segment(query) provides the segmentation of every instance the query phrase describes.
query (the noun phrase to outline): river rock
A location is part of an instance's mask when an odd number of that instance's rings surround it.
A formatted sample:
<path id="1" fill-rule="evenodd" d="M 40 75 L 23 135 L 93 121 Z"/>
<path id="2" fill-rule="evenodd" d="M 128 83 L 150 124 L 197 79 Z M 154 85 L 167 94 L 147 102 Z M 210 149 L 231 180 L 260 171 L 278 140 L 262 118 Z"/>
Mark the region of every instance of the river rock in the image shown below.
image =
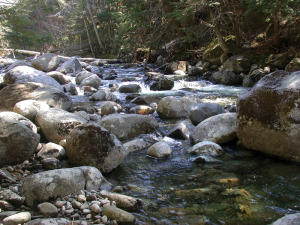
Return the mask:
<path id="1" fill-rule="evenodd" d="M 0 111 L 13 111 L 15 104 L 21 101 L 26 100 L 35 100 L 47 103 L 50 107 L 59 108 L 67 110 L 71 109 L 72 103 L 72 99 L 66 94 L 62 91 L 52 86 L 39 83 L 25 83 L 23 84 L 16 84 L 10 85 L 0 90 Z"/>
<path id="2" fill-rule="evenodd" d="M 197 125 L 204 120 L 212 116 L 217 115 L 223 113 L 225 113 L 225 111 L 222 106 L 216 103 L 197 103 L 190 106 L 188 111 L 189 113 L 189 117 L 193 124 L 196 125 Z"/>
<path id="3" fill-rule="evenodd" d="M 38 213 L 46 217 L 53 217 L 57 216 L 58 212 L 58 210 L 56 206 L 48 202 L 46 202 L 39 204 L 37 207 L 37 213 Z"/>
<path id="4" fill-rule="evenodd" d="M 173 96 L 169 96 L 164 98 L 160 101 L 158 105 L 157 112 L 161 118 L 173 118 L 186 117 L 190 114 L 188 114 L 188 110 L 190 106 L 196 103 L 202 102 L 198 99 L 194 97 L 190 97 L 186 96 L 182 97 Z"/>
<path id="5" fill-rule="evenodd" d="M 140 151 L 144 149 L 148 148 L 152 145 L 154 141 L 151 141 L 147 139 L 138 138 L 128 142 L 124 143 L 123 145 L 126 150 L 127 154 L 134 152 Z"/>
<path id="6" fill-rule="evenodd" d="M 75 73 L 82 70 L 82 67 L 80 63 L 76 57 L 73 57 L 71 58 L 62 64 L 58 70 L 59 71 L 61 71 L 66 70 L 68 74 L 69 73 Z"/>
<path id="7" fill-rule="evenodd" d="M 154 117 L 153 117 L 149 115 L 129 114 L 113 114 L 100 119 L 102 120 L 98 123 L 101 127 L 102 126 L 111 132 L 119 138 L 132 138 L 136 137 L 141 134 L 145 134 L 153 132 L 158 126 L 158 124 Z"/>
<path id="8" fill-rule="evenodd" d="M 42 55 L 41 55 L 34 59 L 33 59 L 31 63 L 33 68 L 46 72 L 53 71 L 57 69 L 60 63 L 60 59 L 56 54 L 52 53 L 46 53 Z"/>
<path id="9" fill-rule="evenodd" d="M 157 103 L 159 103 L 162 98 L 157 96 L 149 95 L 140 95 L 142 96 L 138 96 L 134 98 L 131 102 L 136 104 L 143 105 L 149 105 L 154 102 Z"/>
<path id="10" fill-rule="evenodd" d="M 117 111 L 113 105 L 109 102 L 105 103 L 101 108 L 101 116 L 106 116 L 108 115 L 117 113 Z"/>
<path id="11" fill-rule="evenodd" d="M 14 112 L 6 111 L 2 111 L 4 112 L 0 112 L 0 117 L 8 119 L 15 120 L 23 124 L 35 133 L 37 133 L 37 128 L 35 124 L 30 121 L 30 120 L 19 114 Z"/>
<path id="12" fill-rule="evenodd" d="M 55 158 L 47 158 L 42 160 L 41 159 L 41 164 L 42 164 L 44 169 L 49 170 L 60 169 L 62 166 L 61 162 L 59 162 L 61 161 Z"/>
<path id="13" fill-rule="evenodd" d="M 148 106 L 143 105 L 139 105 L 139 106 L 132 107 L 129 111 L 129 113 L 133 114 L 137 114 L 146 115 L 153 114 L 155 112 L 155 108 L 152 108 Z"/>
<path id="14" fill-rule="evenodd" d="M 134 224 L 135 220 L 135 217 L 131 214 L 125 211 L 114 206 L 105 206 L 102 211 L 102 215 L 106 216 L 110 219 L 112 220 L 116 220 L 118 223 L 123 224 Z"/>
<path id="15" fill-rule="evenodd" d="M 157 143 L 156 143 L 149 148 L 147 152 L 147 155 L 157 158 L 162 158 L 170 156 L 172 153 L 172 151 L 170 147 L 166 142 L 162 141 L 161 141 Z"/>
<path id="16" fill-rule="evenodd" d="M 272 225 L 295 225 L 299 224 L 300 218 L 300 213 L 296 213 L 294 214 L 290 214 L 283 217 L 279 219 L 272 223 Z"/>
<path id="17" fill-rule="evenodd" d="M 36 219 L 29 222 L 25 223 L 25 225 L 67 225 L 72 224 L 72 221 L 69 220 L 64 218 L 49 218 L 45 219 Z"/>
<path id="18" fill-rule="evenodd" d="M 28 206 L 32 206 L 42 202 L 46 201 L 50 198 L 54 198 L 58 196 L 66 196 L 70 194 L 78 192 L 85 189 L 88 190 L 98 190 L 102 185 L 106 185 L 108 183 L 102 175 L 100 171 L 93 167 L 85 166 L 80 167 L 68 168 L 54 170 L 33 174 L 27 177 L 24 182 L 22 188 L 22 194 L 25 198 L 25 202 Z"/>
<path id="19" fill-rule="evenodd" d="M 231 71 L 238 74 L 241 73 L 248 73 L 251 67 L 250 60 L 249 58 L 239 55 L 234 55 L 227 59 L 223 65 L 223 66 L 222 70 L 226 70 Z"/>
<path id="20" fill-rule="evenodd" d="M 195 126 L 190 122 L 186 120 L 182 121 L 181 121 L 174 125 L 174 127 L 172 127 L 168 135 L 169 137 L 178 138 L 189 139 L 191 134 L 192 134 L 195 128 Z"/>
<path id="21" fill-rule="evenodd" d="M 104 90 L 100 90 L 90 96 L 89 99 L 89 100 L 94 101 L 100 101 L 105 100 L 106 96 L 106 92 Z"/>
<path id="22" fill-rule="evenodd" d="M 59 84 L 64 85 L 70 83 L 71 81 L 69 77 L 58 71 L 53 71 L 49 72 L 46 74 L 56 80 Z"/>
<path id="23" fill-rule="evenodd" d="M 108 173 L 119 165 L 123 160 L 126 155 L 126 151 L 121 142 L 112 134 L 101 126 L 94 124 L 83 124 L 79 125 L 73 129 L 67 138 L 67 143 L 66 150 L 68 158 L 71 164 L 78 166 L 79 165 L 86 165 L 93 166 L 97 168 L 104 173 Z"/>
<path id="24" fill-rule="evenodd" d="M 129 84 L 127 85 L 123 85 L 119 87 L 119 92 L 122 93 L 138 93 L 142 91 L 141 87 L 139 86 L 141 85 L 135 84 Z"/>
<path id="25" fill-rule="evenodd" d="M 188 75 L 191 76 L 201 76 L 203 75 L 205 71 L 204 72 L 203 68 L 195 66 L 189 66 L 188 71 Z"/>
<path id="26" fill-rule="evenodd" d="M 188 150 L 188 152 L 192 154 L 196 154 L 212 156 L 218 156 L 223 154 L 223 150 L 221 146 L 213 142 L 207 141 L 203 141 L 198 143 Z"/>
<path id="27" fill-rule="evenodd" d="M 48 143 L 43 145 L 43 146 L 39 152 L 38 151 L 37 157 L 41 159 L 51 158 L 55 158 L 59 160 L 60 160 L 66 157 L 66 153 L 65 149 L 61 146 L 57 144 L 50 142 Z"/>
<path id="28" fill-rule="evenodd" d="M 18 120 L 11 119 L 4 117 L 0 117 L 0 134 L 1 132 L 0 141 L 0 166 L 10 164 L 14 164 L 21 163 L 24 161 L 29 159 L 35 152 L 40 140 L 40 136 L 34 132 L 22 123 L 17 121 Z"/>
<path id="29" fill-rule="evenodd" d="M 100 196 L 104 197 L 102 198 L 107 198 L 111 201 L 115 201 L 118 208 L 119 208 L 130 211 L 135 211 L 141 209 L 143 205 L 142 201 L 139 199 L 125 195 L 120 194 L 116 193 L 109 192 L 105 190 L 103 190 L 100 192 Z"/>
<path id="30" fill-rule="evenodd" d="M 101 79 L 95 74 L 92 74 L 92 75 L 84 79 L 80 84 L 82 86 L 87 86 L 94 87 L 92 88 L 98 89 L 101 83 Z"/>
<path id="31" fill-rule="evenodd" d="M 50 109 L 50 107 L 47 103 L 39 101 L 33 100 L 26 100 L 16 103 L 13 109 L 14 112 L 19 114 L 25 117 L 30 120 L 30 121 L 35 122 L 35 118 L 36 114 L 40 111 L 45 111 Z"/>
<path id="32" fill-rule="evenodd" d="M 186 61 L 175 61 L 170 63 L 169 63 L 165 69 L 164 74 L 173 74 L 176 72 L 174 71 L 180 70 L 184 72 L 186 72 L 188 64 L 188 62 Z"/>
<path id="33" fill-rule="evenodd" d="M 204 141 L 210 141 L 215 143 L 220 144 L 226 143 L 236 138 L 237 137 L 236 130 L 236 113 L 223 113 L 209 118 L 203 121 L 199 124 L 196 127 L 192 135 L 191 136 L 191 141 L 195 144 Z"/>
<path id="34" fill-rule="evenodd" d="M 31 66 L 27 61 L 21 60 L 19 60 L 15 62 L 10 65 L 4 72 L 6 72 L 12 69 L 13 68 L 17 67 L 18 66 L 26 66 L 30 67 Z"/>
<path id="35" fill-rule="evenodd" d="M 87 123 L 88 121 L 74 114 L 61 109 L 52 108 L 48 110 L 40 112 L 36 115 L 36 120 L 35 118 L 36 123 L 41 129 L 47 140 L 58 144 L 61 140 L 66 139 L 66 138 L 74 127 L 81 124 Z"/>
<path id="36" fill-rule="evenodd" d="M 234 72 L 227 70 L 222 70 L 224 71 L 219 71 L 212 74 L 211 79 L 212 82 L 218 84 L 231 85 L 235 85 L 240 84 L 240 80 L 239 76 L 234 73 Z"/>
<path id="37" fill-rule="evenodd" d="M 67 92 L 68 92 L 72 95 L 78 95 L 78 93 L 79 87 L 76 87 L 73 83 L 70 83 L 63 85 L 63 87 L 66 93 Z"/>
<path id="38" fill-rule="evenodd" d="M 291 72 L 297 71 L 300 70 L 300 58 L 294 58 L 293 60 L 289 62 L 289 63 L 285 68 L 286 71 Z"/>
<path id="39" fill-rule="evenodd" d="M 14 192 L 9 189 L 6 189 L 0 192 L 3 197 L 4 200 L 7 201 L 16 207 L 19 207 L 24 204 L 25 198 L 20 196 Z"/>
<path id="40" fill-rule="evenodd" d="M 243 94 L 237 99 L 237 134 L 243 145 L 246 148 L 260 151 L 264 153 L 296 161 L 300 161 L 300 144 L 299 140 L 300 128 L 299 123 L 300 125 L 300 72 L 295 72 L 277 71 L 266 76 L 257 83 L 250 91 Z"/>
<path id="41" fill-rule="evenodd" d="M 272 67 L 273 70 L 278 69 L 284 69 L 289 63 L 291 59 L 289 57 L 288 53 L 284 52 L 286 53 L 274 54 L 272 54 L 267 57 L 267 59 L 265 59 L 265 63 L 269 66 Z"/>
<path id="42" fill-rule="evenodd" d="M 31 219 L 31 214 L 28 212 L 21 212 L 16 214 L 6 217 L 3 221 L 2 220 L 3 225 L 14 225 L 23 224 L 30 221 Z"/>
<path id="43" fill-rule="evenodd" d="M 41 83 L 46 85 L 50 85 L 62 91 L 63 91 L 63 88 L 56 80 L 49 76 L 45 73 L 39 70 L 37 70 L 31 67 L 25 66 L 19 66 L 10 70 L 4 75 L 3 79 L 7 86 L 8 85 L 17 84 L 31 82 Z"/>
<path id="44" fill-rule="evenodd" d="M 174 80 L 169 78 L 163 77 L 161 78 L 156 82 L 152 83 L 150 86 L 150 90 L 156 91 L 167 90 L 171 90 L 174 86 Z"/>
<path id="45" fill-rule="evenodd" d="M 91 76 L 94 74 L 88 71 L 84 70 L 80 72 L 76 75 L 75 81 L 77 85 L 80 85 L 82 81 L 90 76 Z"/>

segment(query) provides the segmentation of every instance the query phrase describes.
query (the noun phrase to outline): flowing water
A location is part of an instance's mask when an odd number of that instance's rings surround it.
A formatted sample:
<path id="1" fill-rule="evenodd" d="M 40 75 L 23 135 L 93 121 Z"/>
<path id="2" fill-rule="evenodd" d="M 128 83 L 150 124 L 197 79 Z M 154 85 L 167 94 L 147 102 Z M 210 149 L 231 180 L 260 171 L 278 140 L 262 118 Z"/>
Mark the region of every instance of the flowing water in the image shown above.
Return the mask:
<path id="1" fill-rule="evenodd" d="M 173 152 L 171 157 L 164 159 L 157 159 L 146 156 L 147 149 L 128 155 L 117 169 L 104 176 L 115 186 L 121 186 L 125 188 L 123 194 L 136 197 L 142 199 L 145 204 L 143 210 L 132 212 L 136 218 L 137 224 L 229 224 L 252 224 L 261 225 L 268 224 L 285 215 L 300 212 L 300 166 L 287 162 L 280 161 L 237 146 L 235 142 L 222 145 L 225 154 L 217 158 L 218 162 L 214 163 L 203 163 L 193 161 L 194 156 L 186 152 L 191 146 L 189 140 L 174 139 L 167 137 L 168 132 L 178 120 L 162 120 L 156 113 L 152 115 L 157 119 L 160 126 L 153 134 L 141 136 L 147 138 L 167 141 Z M 103 80 L 103 89 L 107 89 L 110 83 L 121 85 L 126 82 L 120 82 L 124 78 L 135 78 L 135 80 L 125 83 L 138 83 L 142 88 L 142 94 L 148 94 L 160 96 L 177 95 L 197 95 L 206 102 L 217 102 L 223 105 L 233 104 L 240 93 L 248 90 L 247 88 L 218 85 L 214 85 L 208 81 L 203 80 L 185 81 L 179 78 L 175 83 L 175 87 L 170 91 L 150 91 L 149 87 L 145 86 L 143 80 L 143 72 L 141 67 L 126 68 L 121 65 L 110 65 L 105 68 L 105 74 L 114 69 L 119 78 L 112 80 Z M 99 103 L 90 102 L 87 96 L 81 94 L 77 96 L 72 96 L 75 105 L 94 105 Z M 129 104 L 125 94 L 114 92 L 123 104 Z"/>

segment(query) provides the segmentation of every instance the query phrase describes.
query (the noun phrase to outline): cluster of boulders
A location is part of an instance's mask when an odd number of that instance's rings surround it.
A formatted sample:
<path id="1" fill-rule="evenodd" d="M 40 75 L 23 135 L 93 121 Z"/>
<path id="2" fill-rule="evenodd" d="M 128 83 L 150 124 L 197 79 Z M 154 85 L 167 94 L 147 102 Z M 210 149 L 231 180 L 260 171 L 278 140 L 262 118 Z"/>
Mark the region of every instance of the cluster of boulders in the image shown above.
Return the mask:
<path id="1" fill-rule="evenodd" d="M 76 224 L 85 223 L 104 224 L 110 219 L 110 224 L 134 223 L 134 216 L 126 211 L 140 210 L 143 206 L 142 200 L 116 193 L 120 188 L 114 187 L 113 192 L 105 191 L 112 188 L 102 175 L 108 173 L 117 168 L 127 155 L 132 152 L 147 149 L 147 155 L 157 158 L 164 158 L 172 155 L 172 149 L 167 142 L 149 138 L 140 138 L 140 134 L 147 134 L 155 132 L 159 125 L 152 113 L 156 112 L 161 119 L 182 118 L 170 131 L 168 136 L 177 138 L 190 139 L 193 146 L 186 151 L 195 155 L 194 161 L 215 162 L 214 158 L 224 153 L 220 145 L 238 139 L 247 148 L 298 161 L 300 155 L 299 151 L 300 83 L 300 73 L 279 71 L 265 76 L 248 92 L 240 96 L 237 102 L 237 112 L 227 112 L 220 105 L 213 103 L 204 103 L 196 96 L 170 96 L 162 98 L 138 95 L 142 88 L 137 85 L 123 85 L 119 87 L 113 87 L 109 90 L 100 88 L 103 71 L 99 66 L 103 66 L 104 62 L 81 63 L 74 57 L 62 63 L 55 54 L 45 54 L 32 61 L 31 66 L 20 61 L 8 67 L 3 80 L 6 86 L 0 90 L 0 164 L 3 168 L 0 172 L 0 177 L 6 181 L 2 184 L 0 207 L 5 211 L 2 216 L 4 224 L 69 224 L 71 219 Z M 228 59 L 219 73 L 223 84 L 236 84 L 232 80 L 237 79 L 235 73 L 242 73 L 250 70 L 250 62 L 238 55 Z M 166 75 L 156 73 L 147 73 L 144 77 L 144 81 L 149 83 L 153 90 L 171 90 L 175 82 Z M 76 94 L 81 90 L 90 96 L 90 101 L 100 101 L 100 105 L 93 107 L 72 107 L 71 95 Z M 112 92 L 116 90 L 122 93 L 129 93 L 135 106 L 126 111 Z M 165 70 L 176 72 L 179 76 L 186 76 L 180 72 L 188 68 L 187 63 L 178 62 L 168 65 Z M 194 70 L 210 72 L 211 64 L 200 62 L 201 69 L 189 68 Z M 78 86 L 72 83 L 66 73 L 72 73 Z M 212 79 L 217 82 L 219 74 L 212 74 Z M 75 167 L 66 169 L 66 163 Z M 50 219 L 41 219 L 41 217 L 55 217 Z M 53 219 L 56 217 L 64 217 L 67 219 Z"/>

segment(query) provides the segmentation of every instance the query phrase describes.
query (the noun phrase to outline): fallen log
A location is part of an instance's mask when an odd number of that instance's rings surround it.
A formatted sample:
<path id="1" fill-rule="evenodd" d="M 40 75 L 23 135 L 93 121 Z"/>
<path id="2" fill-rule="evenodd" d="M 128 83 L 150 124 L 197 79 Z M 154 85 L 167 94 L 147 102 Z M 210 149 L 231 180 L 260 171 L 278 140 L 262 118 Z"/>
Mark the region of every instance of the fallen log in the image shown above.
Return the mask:
<path id="1" fill-rule="evenodd" d="M 106 61 L 108 63 L 119 63 L 123 62 L 119 59 L 109 59 L 91 58 L 76 58 L 80 61 L 88 62 L 97 61 Z M 32 51 L 26 50 L 12 49 L 0 48 L 0 51 L 16 52 L 30 55 L 37 56 L 41 55 L 41 52 Z M 58 55 L 61 58 L 67 60 L 71 58 L 66 56 Z"/>

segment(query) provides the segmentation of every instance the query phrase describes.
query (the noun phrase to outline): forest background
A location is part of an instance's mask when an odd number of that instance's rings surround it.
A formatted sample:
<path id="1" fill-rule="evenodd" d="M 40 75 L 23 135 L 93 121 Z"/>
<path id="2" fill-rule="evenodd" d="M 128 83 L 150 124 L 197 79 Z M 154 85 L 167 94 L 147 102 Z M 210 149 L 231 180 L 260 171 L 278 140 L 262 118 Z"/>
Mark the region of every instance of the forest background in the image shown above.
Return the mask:
<path id="1" fill-rule="evenodd" d="M 185 60 L 201 58 L 204 50 L 210 43 L 217 41 L 225 53 L 237 54 L 242 52 L 253 58 L 264 55 L 286 53 L 296 57 L 300 56 L 299 48 L 300 44 L 300 0 L 221 0 L 217 1 L 211 0 L 11 0 L 10 4 L 0 4 L 1 48 L 23 49 L 44 52 L 53 52 L 58 54 L 69 55 L 89 56 L 105 58 L 114 58 L 123 54 L 131 55 L 137 60 L 147 57 L 151 61 L 155 61 L 159 54 L 170 60 L 178 59 Z"/>

